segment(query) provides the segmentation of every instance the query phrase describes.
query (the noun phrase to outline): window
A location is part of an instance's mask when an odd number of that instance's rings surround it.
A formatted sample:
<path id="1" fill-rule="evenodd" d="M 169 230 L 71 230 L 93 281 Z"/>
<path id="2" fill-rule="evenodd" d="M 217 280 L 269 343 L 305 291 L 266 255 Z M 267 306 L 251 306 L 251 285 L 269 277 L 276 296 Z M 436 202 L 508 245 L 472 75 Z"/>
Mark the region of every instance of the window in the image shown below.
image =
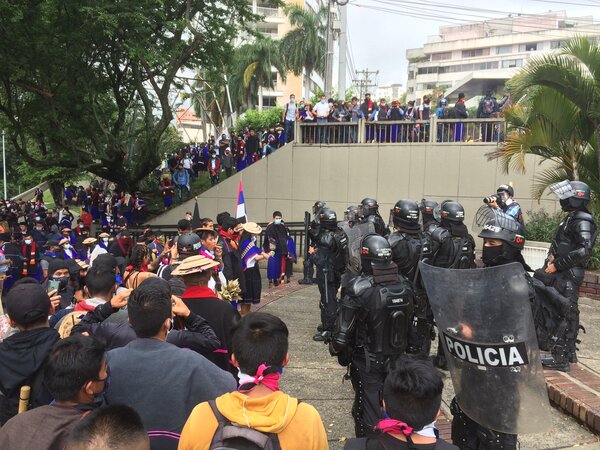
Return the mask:
<path id="1" fill-rule="evenodd" d="M 435 61 L 448 60 L 452 58 L 452 52 L 446 52 L 442 53 L 433 53 L 431 56 L 431 61 Z"/>
<path id="2" fill-rule="evenodd" d="M 422 67 L 418 69 L 418 74 L 420 75 L 427 74 L 431 74 L 438 73 L 438 67 L 436 66 L 432 67 Z"/>
<path id="3" fill-rule="evenodd" d="M 478 49 L 463 50 L 462 53 L 462 57 L 465 58 L 469 58 L 483 56 L 489 55 L 489 48 L 480 48 Z"/>
<path id="4" fill-rule="evenodd" d="M 413 94 L 414 92 L 414 88 L 412 87 L 408 87 L 408 92 L 409 94 Z"/>
<path id="5" fill-rule="evenodd" d="M 415 78 L 415 74 L 413 70 L 412 70 L 408 72 L 408 80 L 413 80 Z"/>
<path id="6" fill-rule="evenodd" d="M 263 106 L 266 107 L 276 107 L 277 105 L 277 97 L 271 96 L 263 96 Z"/>
<path id="7" fill-rule="evenodd" d="M 496 48 L 496 54 L 508 54 L 512 53 L 512 45 L 508 45 L 506 46 L 501 46 Z"/>
<path id="8" fill-rule="evenodd" d="M 551 41 L 550 44 L 550 49 L 555 49 L 562 48 L 565 44 L 565 42 L 563 41 L 557 40 L 555 41 Z"/>
<path id="9" fill-rule="evenodd" d="M 517 59 L 515 60 L 506 60 L 502 61 L 502 68 L 509 68 L 522 67 L 523 65 L 523 60 L 521 59 Z"/>
<path id="10" fill-rule="evenodd" d="M 530 43 L 526 44 L 520 44 L 519 47 L 519 52 L 532 51 L 542 50 L 542 45 L 537 43 Z"/>

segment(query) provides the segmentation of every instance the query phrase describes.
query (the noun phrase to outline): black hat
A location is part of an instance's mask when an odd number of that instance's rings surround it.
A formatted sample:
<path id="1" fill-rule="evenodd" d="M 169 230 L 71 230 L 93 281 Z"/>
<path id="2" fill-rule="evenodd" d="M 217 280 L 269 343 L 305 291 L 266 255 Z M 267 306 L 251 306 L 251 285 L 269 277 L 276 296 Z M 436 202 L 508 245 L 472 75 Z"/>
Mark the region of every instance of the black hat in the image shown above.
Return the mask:
<path id="1" fill-rule="evenodd" d="M 58 242 L 55 240 L 50 240 L 45 243 L 44 248 L 48 249 L 54 246 L 57 247 L 59 246 Z"/>
<path id="2" fill-rule="evenodd" d="M 51 277 L 58 270 L 64 269 L 68 269 L 70 267 L 69 266 L 66 260 L 60 258 L 56 258 L 51 261 L 50 262 L 48 268 L 48 276 Z"/>
<path id="3" fill-rule="evenodd" d="M 18 324 L 22 325 L 26 325 L 34 323 L 48 317 L 51 307 L 51 302 L 44 288 L 39 283 L 25 283 L 14 286 L 5 297 L 6 312 L 11 319 Z"/>
<path id="4" fill-rule="evenodd" d="M 460 92 L 458 95 L 458 99 L 463 99 L 465 98 L 465 94 L 464 92 Z"/>

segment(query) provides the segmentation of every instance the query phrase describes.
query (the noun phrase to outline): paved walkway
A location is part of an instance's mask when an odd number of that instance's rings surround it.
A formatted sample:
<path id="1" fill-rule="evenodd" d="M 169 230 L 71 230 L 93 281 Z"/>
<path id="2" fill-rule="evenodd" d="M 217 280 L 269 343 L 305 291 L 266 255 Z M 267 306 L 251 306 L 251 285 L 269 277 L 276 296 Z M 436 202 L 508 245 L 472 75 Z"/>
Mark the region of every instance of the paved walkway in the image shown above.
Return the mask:
<path id="1" fill-rule="evenodd" d="M 331 449 L 335 450 L 342 449 L 344 440 L 354 436 L 353 422 L 350 413 L 353 395 L 350 381 L 342 382 L 346 369 L 338 365 L 336 360 L 330 356 L 325 345 L 312 341 L 319 318 L 318 305 L 318 291 L 316 286 L 303 287 L 293 283 L 281 287 L 263 290 L 263 302 L 260 306 L 261 310 L 278 316 L 287 323 L 290 333 L 290 363 L 284 370 L 281 389 L 315 406 L 320 413 L 328 433 Z M 521 449 L 563 449 L 576 447 L 580 449 L 600 449 L 600 438 L 571 418 L 558 410 L 552 409 L 552 429 L 547 433 L 520 437 Z M 594 348 L 598 340 L 593 338 L 592 325 L 598 328 L 598 322 L 588 320 L 600 314 L 600 302 L 584 301 L 585 308 L 581 307 L 584 324 L 588 325 L 588 335 L 584 337 L 581 355 L 581 364 L 589 364 L 596 368 L 600 360 L 600 349 Z M 448 406 L 453 396 L 453 390 L 450 378 L 446 372 L 443 409 L 449 415 Z"/>

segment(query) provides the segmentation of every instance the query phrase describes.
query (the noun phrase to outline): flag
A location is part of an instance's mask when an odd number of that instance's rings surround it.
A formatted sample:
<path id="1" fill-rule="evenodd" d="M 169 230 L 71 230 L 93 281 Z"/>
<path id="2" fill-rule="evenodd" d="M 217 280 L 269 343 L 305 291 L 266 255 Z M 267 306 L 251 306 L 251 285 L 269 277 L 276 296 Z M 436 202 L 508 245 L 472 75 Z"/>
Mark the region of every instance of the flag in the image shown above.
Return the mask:
<path id="1" fill-rule="evenodd" d="M 201 226 L 201 221 L 197 197 L 195 199 L 195 205 L 193 213 L 193 216 L 191 221 L 192 229 L 200 228 Z"/>
<path id="2" fill-rule="evenodd" d="M 243 190 L 242 181 L 240 180 L 238 188 L 238 192 L 236 208 L 236 217 L 237 219 L 242 218 L 246 219 L 247 222 L 247 217 L 245 203 Z"/>

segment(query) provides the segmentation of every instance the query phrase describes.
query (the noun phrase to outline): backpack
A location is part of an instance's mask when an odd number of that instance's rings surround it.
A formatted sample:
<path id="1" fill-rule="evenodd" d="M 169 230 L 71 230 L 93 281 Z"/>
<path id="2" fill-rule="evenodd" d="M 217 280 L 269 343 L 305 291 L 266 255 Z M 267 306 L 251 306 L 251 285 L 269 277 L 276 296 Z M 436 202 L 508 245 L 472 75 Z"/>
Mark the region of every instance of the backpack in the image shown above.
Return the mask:
<path id="1" fill-rule="evenodd" d="M 441 117 L 443 119 L 452 119 L 456 118 L 455 108 L 451 107 L 445 107 L 443 111 Z"/>
<path id="2" fill-rule="evenodd" d="M 489 116 L 495 112 L 494 103 L 493 99 L 491 97 L 487 97 L 483 99 L 482 110 L 483 114 Z"/>
<path id="3" fill-rule="evenodd" d="M 218 426 L 210 445 L 209 450 L 217 450 L 223 448 L 239 450 L 282 450 L 276 433 L 264 433 L 254 429 L 240 425 L 234 424 L 222 415 L 218 409 L 215 400 L 209 400 L 209 405 L 218 422 Z"/>

